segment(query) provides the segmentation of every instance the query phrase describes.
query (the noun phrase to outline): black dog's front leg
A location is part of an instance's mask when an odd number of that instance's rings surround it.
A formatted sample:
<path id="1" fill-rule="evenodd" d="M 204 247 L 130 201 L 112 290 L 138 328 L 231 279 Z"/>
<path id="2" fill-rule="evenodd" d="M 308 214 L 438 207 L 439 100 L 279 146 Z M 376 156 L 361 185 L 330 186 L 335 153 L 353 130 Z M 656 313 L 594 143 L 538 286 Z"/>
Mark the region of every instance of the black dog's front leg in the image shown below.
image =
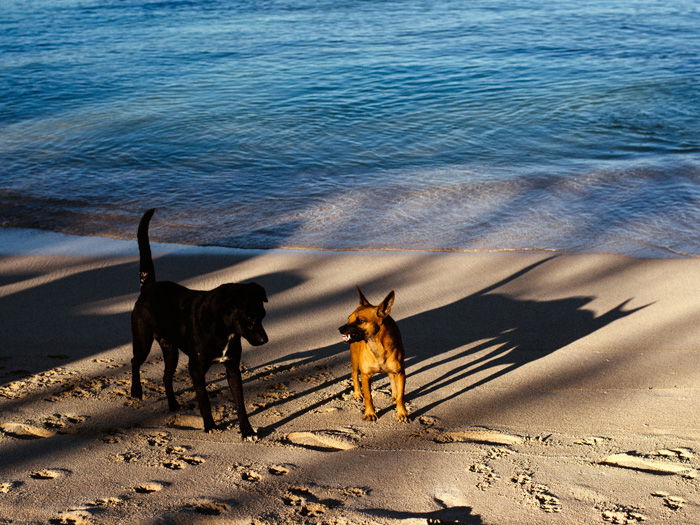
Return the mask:
<path id="1" fill-rule="evenodd" d="M 203 419 L 204 431 L 209 432 L 216 428 L 212 415 L 211 406 L 206 388 L 205 377 L 206 370 L 196 357 L 190 357 L 188 367 L 195 391 L 201 415 Z"/>
<path id="2" fill-rule="evenodd" d="M 241 435 L 243 439 L 256 435 L 249 421 L 245 405 L 243 393 L 241 372 L 240 371 L 240 363 L 242 351 L 240 337 L 236 336 L 230 340 L 227 353 L 227 358 L 225 365 L 228 383 L 231 390 L 236 407 Z"/>

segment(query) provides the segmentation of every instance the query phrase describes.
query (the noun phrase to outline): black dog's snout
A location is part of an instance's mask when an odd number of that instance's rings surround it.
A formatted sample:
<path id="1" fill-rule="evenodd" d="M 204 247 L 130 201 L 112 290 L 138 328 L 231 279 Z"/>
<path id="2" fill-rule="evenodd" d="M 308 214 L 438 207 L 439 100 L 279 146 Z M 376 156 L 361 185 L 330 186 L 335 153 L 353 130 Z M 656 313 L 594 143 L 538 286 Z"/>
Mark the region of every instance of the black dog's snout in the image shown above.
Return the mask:
<path id="1" fill-rule="evenodd" d="M 267 335 L 265 331 L 254 334 L 254 337 L 250 338 L 249 342 L 255 346 L 260 346 L 266 344 L 269 340 Z"/>

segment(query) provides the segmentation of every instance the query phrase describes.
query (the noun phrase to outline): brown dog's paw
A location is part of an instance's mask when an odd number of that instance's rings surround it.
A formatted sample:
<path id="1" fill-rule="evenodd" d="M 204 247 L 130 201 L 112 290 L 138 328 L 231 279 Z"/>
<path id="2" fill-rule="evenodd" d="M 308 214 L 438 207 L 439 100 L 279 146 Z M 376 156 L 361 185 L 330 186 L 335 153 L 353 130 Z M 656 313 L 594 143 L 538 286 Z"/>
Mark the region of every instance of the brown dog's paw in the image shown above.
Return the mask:
<path id="1" fill-rule="evenodd" d="M 363 417 L 363 419 L 367 421 L 375 422 L 377 421 L 377 417 L 376 413 L 365 413 Z"/>
<path id="2" fill-rule="evenodd" d="M 405 423 L 408 423 L 409 421 L 409 417 L 407 413 L 397 413 L 396 416 L 397 421 Z"/>

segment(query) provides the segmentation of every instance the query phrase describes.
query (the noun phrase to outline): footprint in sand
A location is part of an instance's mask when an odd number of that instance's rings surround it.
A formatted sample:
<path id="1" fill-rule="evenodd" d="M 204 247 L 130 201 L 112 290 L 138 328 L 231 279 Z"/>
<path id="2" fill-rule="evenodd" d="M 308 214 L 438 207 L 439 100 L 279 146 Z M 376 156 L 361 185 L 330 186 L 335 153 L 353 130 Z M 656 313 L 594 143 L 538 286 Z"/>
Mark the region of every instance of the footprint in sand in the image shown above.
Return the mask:
<path id="1" fill-rule="evenodd" d="M 438 418 L 433 416 L 426 415 L 424 416 L 420 416 L 418 419 L 419 423 L 425 426 L 431 427 L 439 425 L 442 421 Z"/>
<path id="2" fill-rule="evenodd" d="M 663 504 L 667 507 L 674 511 L 682 509 L 686 501 L 686 500 L 678 496 L 672 496 L 668 493 L 664 491 L 657 491 L 651 494 L 651 495 L 655 497 L 662 498 Z"/>
<path id="3" fill-rule="evenodd" d="M 434 441 L 440 443 L 449 443 L 470 442 L 497 445 L 516 445 L 523 442 L 523 438 L 516 435 L 506 434 L 498 431 L 486 429 L 475 429 L 471 430 L 448 432 L 443 432 L 432 438 Z"/>
<path id="4" fill-rule="evenodd" d="M 268 467 L 268 472 L 273 475 L 278 476 L 282 476 L 287 474 L 290 472 L 290 468 L 286 466 L 282 465 L 273 465 Z"/>
<path id="5" fill-rule="evenodd" d="M 328 508 L 306 487 L 290 487 L 288 491 L 282 498 L 284 504 L 293 507 L 296 513 L 302 516 L 311 518 L 321 516 L 327 512 Z"/>
<path id="6" fill-rule="evenodd" d="M 32 425 L 21 423 L 8 422 L 0 424 L 0 430 L 6 434 L 13 437 L 25 439 L 36 439 L 53 437 L 56 433 L 47 429 Z"/>
<path id="7" fill-rule="evenodd" d="M 188 466 L 187 465 L 184 461 L 176 460 L 169 460 L 162 462 L 162 466 L 171 470 L 180 470 L 184 469 Z"/>
<path id="8" fill-rule="evenodd" d="M 356 439 L 353 430 L 341 430 L 298 431 L 287 434 L 286 440 L 292 444 L 308 448 L 325 451 L 336 451 L 353 449 L 357 447 Z"/>
<path id="9" fill-rule="evenodd" d="M 371 489 L 364 487 L 348 487 L 340 490 L 341 494 L 352 497 L 357 498 L 367 496 L 371 491 Z"/>
<path id="10" fill-rule="evenodd" d="M 52 417 L 45 420 L 44 421 L 44 425 L 49 428 L 54 429 L 62 429 L 66 427 L 66 423 L 58 418 L 56 417 Z"/>
<path id="11" fill-rule="evenodd" d="M 664 505 L 672 510 L 680 510 L 686 502 L 683 498 L 676 496 L 668 496 L 664 498 Z"/>
<path id="12" fill-rule="evenodd" d="M 203 458 L 199 456 L 181 456 L 180 459 L 181 460 L 191 465 L 198 465 L 203 464 L 206 460 Z"/>
<path id="13" fill-rule="evenodd" d="M 591 446 L 595 447 L 612 440 L 609 438 L 598 436 L 594 436 L 592 437 L 588 437 L 576 440 L 573 444 Z"/>
<path id="14" fill-rule="evenodd" d="M 90 418 L 90 416 L 77 415 L 69 414 L 63 414 L 61 417 L 65 418 L 68 422 L 75 424 L 83 422 Z"/>
<path id="15" fill-rule="evenodd" d="M 146 435 L 147 441 L 150 446 L 155 446 L 162 447 L 167 445 L 172 440 L 172 436 L 166 432 L 157 432 L 159 433 Z"/>
<path id="16" fill-rule="evenodd" d="M 56 413 L 44 420 L 44 425 L 50 428 L 60 430 L 65 429 L 68 425 L 80 423 L 86 421 L 90 416 L 81 416 L 69 414 L 64 414 Z"/>
<path id="17" fill-rule="evenodd" d="M 192 448 L 188 446 L 168 446 L 166 449 L 166 453 L 175 455 L 180 454 L 184 454 L 189 450 Z"/>
<path id="18" fill-rule="evenodd" d="M 486 459 L 496 459 L 508 456 L 513 452 L 508 449 L 500 447 L 495 447 L 488 450 L 486 455 Z"/>
<path id="19" fill-rule="evenodd" d="M 468 469 L 468 471 L 483 475 L 476 485 L 477 489 L 484 491 L 491 487 L 496 482 L 501 479 L 494 471 L 494 469 L 489 465 L 480 463 L 478 464 L 472 464 Z"/>
<path id="20" fill-rule="evenodd" d="M 92 521 L 87 513 L 83 513 L 75 511 L 71 511 L 69 512 L 61 513 L 49 519 L 49 524 L 66 525 L 88 525 L 92 523 Z"/>
<path id="21" fill-rule="evenodd" d="M 619 525 L 629 525 L 646 521 L 647 518 L 634 507 L 627 507 L 622 505 L 606 503 L 595 505 L 595 508 L 601 511 L 602 518 L 604 521 Z"/>
<path id="22" fill-rule="evenodd" d="M 42 479 L 40 480 L 55 479 L 61 477 L 63 474 L 63 472 L 59 470 L 45 469 L 44 469 L 30 473 L 30 477 L 34 479 Z"/>
<path id="23" fill-rule="evenodd" d="M 251 482 L 257 482 L 261 480 L 262 476 L 257 472 L 253 470 L 246 470 L 241 473 L 241 478 L 246 481 Z"/>
<path id="24" fill-rule="evenodd" d="M 121 442 L 125 437 L 125 432 L 119 429 L 114 429 L 100 438 L 105 443 L 111 444 Z"/>
<path id="25" fill-rule="evenodd" d="M 476 485 L 477 489 L 484 491 L 488 489 L 494 484 L 502 478 L 495 473 L 494 468 L 487 461 L 497 459 L 510 455 L 512 451 L 506 448 L 500 447 L 491 447 L 484 456 L 484 463 L 479 463 L 473 464 L 466 470 L 482 475 Z"/>
<path id="26" fill-rule="evenodd" d="M 16 481 L 12 481 L 14 482 L 4 482 L 0 483 L 0 494 L 3 494 L 8 493 L 12 490 L 22 485 L 22 482 Z"/>
<path id="27" fill-rule="evenodd" d="M 208 515 L 220 515 L 228 512 L 230 508 L 229 505 L 221 502 L 217 502 L 209 500 L 202 500 L 191 503 L 189 506 L 198 513 Z"/>
<path id="28" fill-rule="evenodd" d="M 140 493 L 148 494 L 161 491 L 164 487 L 164 485 L 158 482 L 147 482 L 141 484 L 134 487 L 134 491 Z"/>
<path id="29" fill-rule="evenodd" d="M 598 462 L 605 465 L 665 475 L 680 475 L 686 478 L 693 479 L 697 477 L 697 470 L 687 464 L 645 458 L 643 454 L 635 453 L 620 453 L 611 455 Z"/>
<path id="30" fill-rule="evenodd" d="M 654 451 L 651 455 L 656 456 L 675 459 L 679 459 L 685 461 L 689 461 L 693 459 L 694 455 L 691 449 L 683 448 L 674 448 L 672 449 L 662 449 Z"/>
<path id="31" fill-rule="evenodd" d="M 125 502 L 121 498 L 115 497 L 109 497 L 105 498 L 99 498 L 93 502 L 89 502 L 87 505 L 91 507 L 98 507 L 102 508 L 107 507 L 114 507 L 122 504 Z"/>
<path id="32" fill-rule="evenodd" d="M 132 451 L 128 450 L 128 451 L 110 456 L 111 460 L 118 462 L 131 463 L 138 462 L 142 456 L 140 452 L 136 451 Z"/>
<path id="33" fill-rule="evenodd" d="M 523 491 L 537 503 L 541 510 L 548 513 L 557 513 L 562 511 L 560 500 L 550 490 L 546 485 L 533 483 L 532 472 L 524 471 L 514 475 L 511 479 L 512 482 L 520 486 Z"/>

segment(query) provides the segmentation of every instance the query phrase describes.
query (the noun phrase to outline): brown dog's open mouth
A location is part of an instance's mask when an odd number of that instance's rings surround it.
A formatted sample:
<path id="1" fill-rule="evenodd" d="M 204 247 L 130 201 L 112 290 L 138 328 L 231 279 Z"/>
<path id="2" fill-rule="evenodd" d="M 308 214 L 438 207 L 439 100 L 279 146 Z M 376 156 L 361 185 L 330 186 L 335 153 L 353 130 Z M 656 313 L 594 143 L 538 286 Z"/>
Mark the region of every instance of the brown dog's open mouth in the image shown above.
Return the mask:
<path id="1" fill-rule="evenodd" d="M 349 342 L 351 341 L 351 337 L 350 334 L 341 334 L 341 337 L 344 342 Z"/>

